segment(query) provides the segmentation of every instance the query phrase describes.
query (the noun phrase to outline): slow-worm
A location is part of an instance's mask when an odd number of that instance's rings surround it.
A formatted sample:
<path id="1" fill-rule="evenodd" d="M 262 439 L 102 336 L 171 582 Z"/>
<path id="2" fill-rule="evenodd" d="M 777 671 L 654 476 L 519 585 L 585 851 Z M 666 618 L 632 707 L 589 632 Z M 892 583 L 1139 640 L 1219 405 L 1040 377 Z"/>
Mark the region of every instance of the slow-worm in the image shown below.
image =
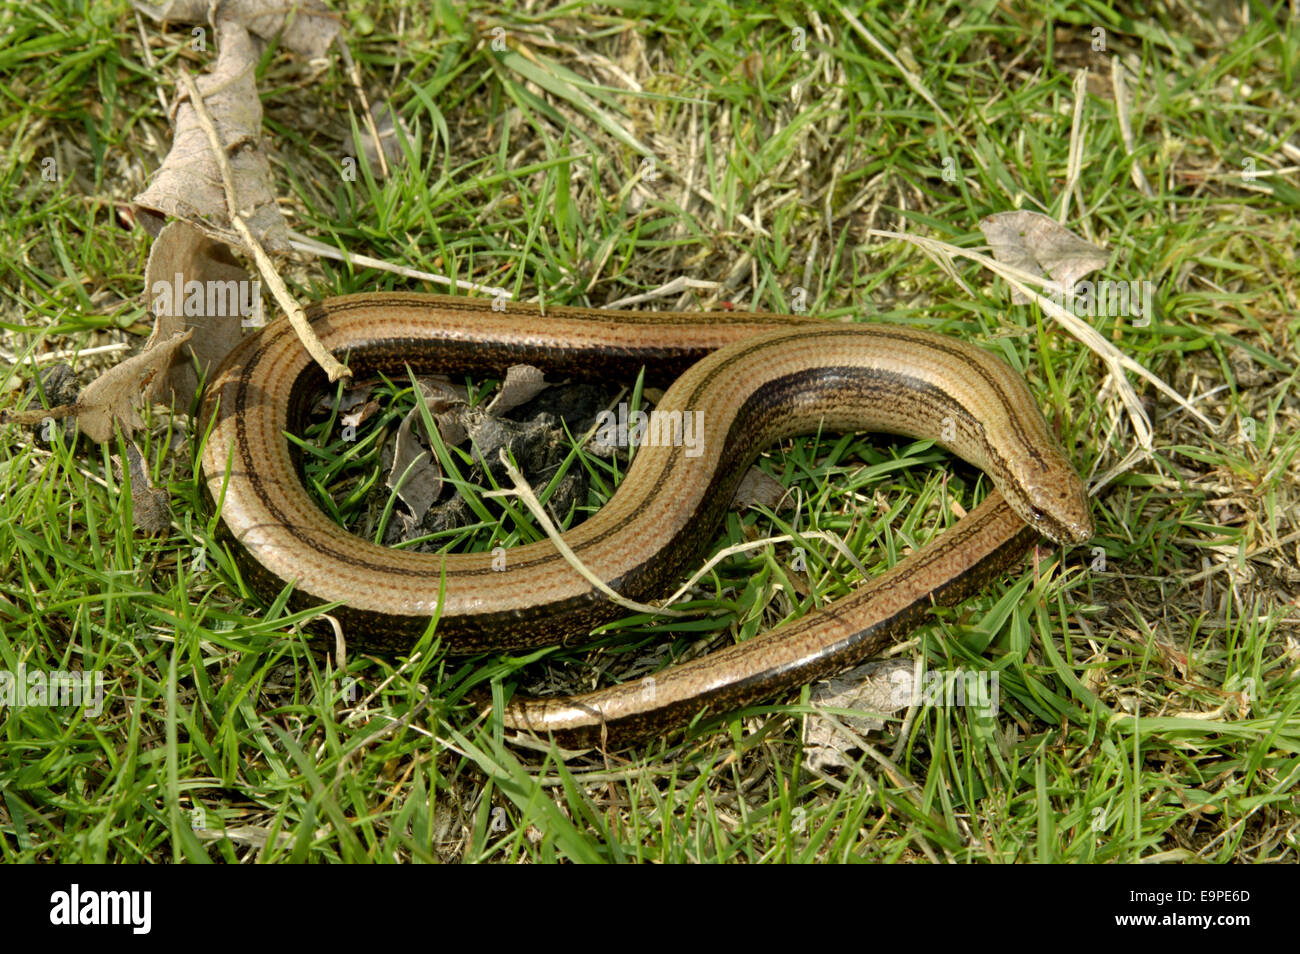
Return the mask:
<path id="1" fill-rule="evenodd" d="M 670 440 L 643 444 L 611 500 L 563 538 L 581 561 L 616 591 L 636 601 L 662 596 L 698 558 L 710 541 L 744 470 L 764 447 L 785 436 L 816 430 L 877 430 L 933 440 L 988 473 L 995 485 L 983 502 L 935 540 L 852 594 L 736 645 L 642 679 L 574 697 L 514 700 L 502 713 L 507 727 L 554 734 L 565 745 L 639 737 L 678 726 L 701 713 L 726 713 L 863 660 L 920 622 L 931 605 L 958 603 L 1014 563 L 1041 533 L 1060 543 L 1087 541 L 1092 529 L 1083 485 L 1050 433 L 1022 377 L 990 352 L 949 337 L 897 325 L 836 323 L 795 316 L 733 312 L 684 314 L 505 305 L 458 297 L 373 293 L 324 300 L 307 310 L 318 336 L 360 378 L 378 372 L 500 373 L 513 364 L 534 365 L 551 377 L 632 377 L 644 366 L 649 381 L 676 379 L 655 410 L 662 415 L 699 412 L 703 437 L 694 453 Z M 381 547 L 354 536 L 325 517 L 302 488 L 300 460 L 284 434 L 298 432 L 326 379 L 282 320 L 243 341 L 224 362 L 206 393 L 203 419 L 213 425 L 201 457 L 205 483 L 256 589 L 273 595 L 292 582 L 296 606 L 334 602 L 351 644 L 392 652 L 408 648 L 435 614 L 442 645 L 453 654 L 538 647 L 580 637 L 624 612 L 580 575 L 549 540 L 509 549 L 503 566 L 489 554 L 425 554 Z"/>

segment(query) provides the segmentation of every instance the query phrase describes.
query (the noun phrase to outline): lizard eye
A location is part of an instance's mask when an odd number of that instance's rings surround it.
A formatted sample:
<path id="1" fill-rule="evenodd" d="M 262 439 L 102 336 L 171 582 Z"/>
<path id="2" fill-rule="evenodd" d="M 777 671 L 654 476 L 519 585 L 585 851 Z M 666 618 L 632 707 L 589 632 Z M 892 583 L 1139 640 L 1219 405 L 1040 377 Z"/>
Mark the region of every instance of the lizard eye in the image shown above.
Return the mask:
<path id="1" fill-rule="evenodd" d="M 1040 509 L 1036 507 L 1030 507 L 1031 514 L 1036 521 L 1044 521 L 1046 518 L 1046 514 Z"/>

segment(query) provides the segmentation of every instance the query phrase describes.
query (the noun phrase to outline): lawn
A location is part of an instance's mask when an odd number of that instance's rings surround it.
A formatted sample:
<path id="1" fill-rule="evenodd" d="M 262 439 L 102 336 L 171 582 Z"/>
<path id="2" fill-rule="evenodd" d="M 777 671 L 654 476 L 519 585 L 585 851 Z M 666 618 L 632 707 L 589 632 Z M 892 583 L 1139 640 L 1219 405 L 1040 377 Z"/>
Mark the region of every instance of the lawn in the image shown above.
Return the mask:
<path id="1" fill-rule="evenodd" d="M 1300 860 L 1300 496 L 1296 389 L 1300 290 L 1300 29 L 1283 6 L 1172 3 L 1114 11 L 1101 4 L 728 5 L 710 0 L 610 4 L 334 3 L 362 90 L 393 105 L 409 133 L 388 174 L 357 157 L 358 86 L 337 47 L 313 60 L 270 43 L 255 66 L 272 184 L 290 229 L 351 254 L 505 290 L 517 300 L 602 307 L 644 294 L 643 309 L 792 311 L 929 328 L 989 347 L 1021 371 L 1092 492 L 1096 539 L 1081 548 L 1050 545 L 961 607 L 938 612 L 889 655 L 933 672 L 997 674 L 998 712 L 938 703 L 889 712 L 871 729 L 833 709 L 850 736 L 827 762 L 803 740 L 818 711 L 808 688 L 640 745 L 574 754 L 513 743 L 463 699 L 466 691 L 573 692 L 641 677 L 769 628 L 851 590 L 858 571 L 817 533 L 841 537 L 872 571 L 895 564 L 979 501 L 988 483 L 932 444 L 873 435 L 812 434 L 771 447 L 759 466 L 791 490 L 796 509 L 757 506 L 729 513 L 711 551 L 801 531 L 811 554 L 778 542 L 729 554 L 699 581 L 687 620 L 629 616 L 580 645 L 520 655 L 448 656 L 433 629 L 402 657 L 338 650 L 299 613 L 250 593 L 199 489 L 197 407 L 147 407 L 137 438 L 149 479 L 171 497 L 166 530 L 139 531 L 119 449 L 53 426 L 0 425 L 0 671 L 99 672 L 103 707 L 0 707 L 0 856 L 6 861 L 633 861 L 1276 862 Z M 152 240 L 132 205 L 169 151 L 168 102 L 215 61 L 211 32 L 139 16 L 127 2 L 0 4 L 0 410 L 41 406 L 36 380 L 66 362 L 82 386 L 142 347 L 154 324 L 143 278 Z M 1047 214 L 1109 256 L 1093 279 L 1151 283 L 1155 314 L 1087 316 L 1104 340 L 1179 393 L 1200 416 L 1128 372 L 1152 431 L 1146 448 L 1107 365 L 1036 303 L 1013 304 L 1008 284 L 971 259 L 940 260 L 897 232 L 982 251 L 984 217 L 1021 208 Z M 328 513 L 368 536 L 394 505 L 384 490 L 380 448 L 415 401 L 409 380 L 376 388 L 381 409 L 347 447 L 325 426 L 307 478 Z M 306 253 L 275 261 L 299 301 L 367 290 L 445 291 L 434 281 Z M 493 481 L 470 493 L 483 518 L 435 540 L 461 550 L 490 550 L 543 535 L 522 509 L 484 502 Z M 569 526 L 607 500 L 626 468 L 574 441 L 564 467 L 587 474 L 582 500 L 557 517 Z M 648 397 L 629 379 L 625 400 Z"/>

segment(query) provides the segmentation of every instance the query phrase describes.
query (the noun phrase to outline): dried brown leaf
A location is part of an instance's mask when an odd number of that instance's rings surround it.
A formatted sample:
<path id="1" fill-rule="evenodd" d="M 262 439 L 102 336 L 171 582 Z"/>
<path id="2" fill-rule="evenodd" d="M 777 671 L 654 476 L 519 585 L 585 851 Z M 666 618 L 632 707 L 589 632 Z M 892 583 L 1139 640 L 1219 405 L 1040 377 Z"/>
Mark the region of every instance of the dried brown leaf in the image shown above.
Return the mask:
<path id="1" fill-rule="evenodd" d="M 156 320 L 146 350 L 180 332 L 191 330 L 195 333 L 185 349 L 184 358 L 192 358 L 209 375 L 240 340 L 245 320 L 258 323 L 261 313 L 260 282 L 250 281 L 247 272 L 237 263 L 226 245 L 213 241 L 187 223 L 175 220 L 167 225 L 153 242 L 145 274 L 145 296 Z M 182 408 L 188 407 L 199 383 L 193 360 L 175 361 L 169 373 L 157 378 L 149 398 Z"/>
<path id="2" fill-rule="evenodd" d="M 416 523 L 422 519 L 442 491 L 442 471 L 436 456 L 426 450 L 415 428 L 424 421 L 418 405 L 406 415 L 398 429 L 394 449 L 394 459 L 385 484 L 395 492 L 411 512 Z M 425 401 L 445 446 L 454 446 L 465 440 L 468 433 L 464 416 L 468 409 L 461 391 L 434 378 L 416 380 Z"/>
<path id="3" fill-rule="evenodd" d="M 1064 288 L 1068 288 L 1084 276 L 1106 265 L 1109 260 L 1108 252 L 1077 236 L 1048 216 L 1027 209 L 993 214 L 980 220 L 980 228 L 996 260 L 1031 273 L 1051 278 Z M 1015 304 L 1024 304 L 1029 299 L 1013 288 L 1012 299 Z"/>
<path id="4" fill-rule="evenodd" d="M 394 459 L 386 480 L 388 488 L 394 491 L 411 512 L 415 521 L 421 520 L 442 491 L 442 472 L 437 458 L 426 450 L 414 431 L 415 423 L 421 420 L 417 407 L 407 414 L 397 432 L 394 449 Z"/>
<path id="5" fill-rule="evenodd" d="M 763 506 L 775 511 L 783 502 L 790 503 L 794 497 L 786 487 L 757 467 L 750 467 L 742 478 L 735 491 L 731 506 L 732 510 L 742 510 L 754 506 Z"/>
<path id="6" fill-rule="evenodd" d="M 346 427 L 358 427 L 380 411 L 380 404 L 374 400 L 368 400 L 358 406 L 352 407 L 348 412 L 341 414 L 339 420 Z"/>
<path id="7" fill-rule="evenodd" d="M 260 141 L 262 110 L 255 82 L 256 50 L 247 32 L 237 24 L 223 25 L 222 40 L 214 73 L 198 78 L 198 86 L 227 153 L 242 218 L 267 249 L 285 254 L 290 251 L 287 228 L 277 205 L 270 167 Z M 145 191 L 133 199 L 141 211 L 140 219 L 156 234 L 161 230 L 159 216 L 183 219 L 217 241 L 242 249 L 244 244 L 230 224 L 225 192 L 218 164 L 193 106 L 187 98 L 175 105 L 173 146 Z"/>
<path id="8" fill-rule="evenodd" d="M 529 401 L 549 385 L 544 381 L 544 373 L 538 368 L 528 365 L 513 365 L 508 368 L 499 391 L 487 408 L 489 414 L 500 415 Z"/>
<path id="9" fill-rule="evenodd" d="M 313 58 L 323 56 L 341 29 L 339 15 L 317 0 L 298 0 L 290 4 L 281 0 L 225 0 L 217 10 L 218 21 L 242 24 L 249 32 L 264 40 L 269 40 L 279 35 L 279 44 L 299 54 Z M 156 21 L 192 24 L 207 24 L 212 0 L 173 0 L 156 5 L 135 0 L 134 7 Z"/>
<path id="10" fill-rule="evenodd" d="M 913 685 L 913 664 L 910 660 L 894 659 L 881 662 L 870 662 L 817 684 L 811 690 L 810 703 L 818 708 L 862 710 L 883 715 L 907 708 L 911 700 Z M 884 719 L 873 715 L 848 716 L 837 713 L 833 718 L 813 715 L 805 719 L 804 730 L 805 753 L 811 767 L 820 769 L 846 767 L 855 762 L 847 753 L 857 747 L 858 737 L 884 728 Z"/>
<path id="11" fill-rule="evenodd" d="M 136 528 L 147 534 L 162 533 L 170 527 L 171 515 L 168 493 L 154 486 L 145 467 L 141 453 L 133 441 L 128 439 L 124 442 L 130 477 L 133 522 Z M 114 460 L 120 476 L 121 461 L 116 456 Z"/>
<path id="12" fill-rule="evenodd" d="M 158 342 L 106 372 L 86 387 L 76 405 L 76 415 L 81 429 L 95 442 L 102 443 L 113 439 L 116 424 L 126 438 L 144 423 L 137 407 L 149 398 L 151 381 L 166 373 L 180 348 L 190 340 L 193 332 L 187 331 L 163 342 Z"/>

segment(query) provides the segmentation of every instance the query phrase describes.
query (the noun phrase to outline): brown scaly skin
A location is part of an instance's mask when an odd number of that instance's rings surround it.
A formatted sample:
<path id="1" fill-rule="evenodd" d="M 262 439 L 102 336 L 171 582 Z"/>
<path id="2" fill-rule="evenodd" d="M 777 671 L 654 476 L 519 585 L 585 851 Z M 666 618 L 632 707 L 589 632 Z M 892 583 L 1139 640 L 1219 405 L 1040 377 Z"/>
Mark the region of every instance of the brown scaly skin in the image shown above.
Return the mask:
<path id="1" fill-rule="evenodd" d="M 1092 533 L 1083 486 L 1049 432 L 1021 377 L 999 359 L 975 346 L 916 329 L 884 325 L 848 325 L 775 315 L 634 313 L 509 305 L 499 313 L 486 302 L 438 296 L 369 294 L 326 300 L 308 312 L 324 343 L 356 372 L 501 372 L 511 364 L 533 364 L 553 377 L 631 375 L 644 366 L 651 381 L 678 377 L 655 413 L 702 413 L 705 439 L 695 457 L 680 446 L 642 446 L 613 499 L 564 538 L 584 564 L 619 593 L 642 602 L 664 594 L 707 547 L 743 469 L 771 442 L 802 431 L 875 429 L 935 440 L 990 474 L 999 492 L 926 548 L 845 599 L 754 639 L 658 675 L 653 686 L 617 686 L 568 700 L 518 700 L 503 713 L 507 725 L 581 742 L 650 734 L 687 721 L 702 710 L 723 713 L 855 663 L 917 624 L 930 603 L 958 603 L 1014 562 L 1040 532 L 1062 542 L 1083 542 Z M 204 405 L 215 426 L 202 458 L 205 482 L 214 499 L 228 479 L 221 514 L 251 581 L 261 592 L 276 593 L 293 582 L 295 606 L 335 601 L 351 645 L 397 653 L 409 647 L 439 609 L 439 639 L 453 653 L 522 649 L 570 641 L 624 612 L 573 569 L 549 540 L 507 550 L 506 572 L 496 572 L 489 554 L 436 555 L 384 549 L 352 536 L 328 521 L 307 497 L 284 431 L 300 428 L 307 403 L 324 379 L 282 322 L 241 344 L 218 372 Z"/>

